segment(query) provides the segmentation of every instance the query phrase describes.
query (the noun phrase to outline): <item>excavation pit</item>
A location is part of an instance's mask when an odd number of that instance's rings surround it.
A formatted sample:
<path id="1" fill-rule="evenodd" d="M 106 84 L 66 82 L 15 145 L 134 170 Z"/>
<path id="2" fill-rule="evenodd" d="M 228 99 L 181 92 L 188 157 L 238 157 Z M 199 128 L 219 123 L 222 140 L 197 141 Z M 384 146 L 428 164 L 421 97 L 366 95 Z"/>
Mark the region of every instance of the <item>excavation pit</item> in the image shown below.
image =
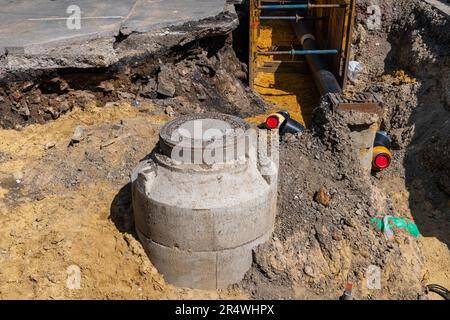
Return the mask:
<path id="1" fill-rule="evenodd" d="M 324 122 L 317 123 L 312 111 L 317 106 L 309 88 L 314 89 L 313 79 L 297 94 L 271 99 L 276 105 L 267 105 L 245 86 L 248 73 L 248 21 L 243 18 L 237 30 L 237 16 L 228 14 L 174 28 L 99 38 L 88 43 L 72 42 L 68 46 L 51 43 L 52 49 L 35 54 L 26 50 L 25 55 L 9 51 L 0 58 L 6 77 L 0 86 L 0 194 L 0 217 L 2 225 L 0 299 L 338 299 L 349 280 L 353 283 L 353 298 L 373 300 L 422 298 L 423 285 L 436 283 L 450 288 L 449 222 L 450 168 L 449 76 L 449 32 L 449 19 L 422 0 L 388 0 L 380 2 L 382 25 L 380 30 L 368 30 L 369 9 L 374 2 L 358 0 L 351 58 L 365 66 L 357 81 L 349 87 L 350 92 L 375 92 L 381 96 L 386 112 L 380 117 L 381 128 L 392 136 L 393 158 L 390 168 L 375 176 L 360 173 L 350 133 L 365 128 L 348 122 L 344 113 L 326 112 Z M 274 234 L 266 244 L 254 250 L 252 268 L 236 287 L 216 292 L 183 289 L 167 284 L 150 262 L 135 235 L 128 174 L 158 141 L 161 124 L 176 116 L 211 111 L 233 114 L 256 124 L 265 120 L 269 113 L 287 109 L 295 119 L 301 121 L 300 115 L 311 117 L 308 128 L 300 137 L 286 135 L 281 144 L 279 179 L 279 206 Z M 419 239 L 398 232 L 395 242 L 388 242 L 370 221 L 385 214 L 413 219 L 422 235 Z M 66 290 L 66 270 L 69 261 L 81 267 L 82 273 L 81 290 Z M 294 61 L 294 74 L 267 79 L 263 84 L 279 79 L 286 89 L 296 84 L 289 76 L 298 75 L 301 80 L 311 76 Z M 381 289 L 370 290 L 366 287 L 369 265 L 381 267 Z M 176 91 L 173 97 L 158 94 L 158 83 L 170 86 L 171 78 Z M 85 137 L 79 143 L 67 148 L 78 126 L 84 127 Z M 268 71 L 279 66 L 275 60 L 261 67 Z M 320 190 L 329 206 L 314 200 Z M 22 39 L 16 32 L 9 32 L 8 37 Z M 281 76 L 288 66 L 280 66 L 277 73 Z M 4 20 L 14 30 L 23 30 Z"/>

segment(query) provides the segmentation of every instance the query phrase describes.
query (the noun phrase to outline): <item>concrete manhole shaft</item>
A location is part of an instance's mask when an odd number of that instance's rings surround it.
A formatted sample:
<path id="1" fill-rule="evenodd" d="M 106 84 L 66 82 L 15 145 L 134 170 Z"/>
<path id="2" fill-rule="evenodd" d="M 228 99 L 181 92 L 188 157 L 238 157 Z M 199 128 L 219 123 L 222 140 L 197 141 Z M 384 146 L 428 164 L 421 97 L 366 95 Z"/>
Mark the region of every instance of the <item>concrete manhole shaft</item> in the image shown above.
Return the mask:
<path id="1" fill-rule="evenodd" d="M 220 114 L 205 114 L 182 117 L 166 124 L 161 130 L 160 139 L 160 147 L 150 159 L 142 161 L 132 174 L 133 205 L 137 231 L 145 249 L 152 262 L 168 282 L 178 286 L 205 289 L 219 289 L 240 281 L 251 266 L 252 260 L 252 249 L 269 238 L 273 228 L 276 211 L 277 181 L 278 163 L 261 155 L 266 153 L 259 150 L 263 145 L 267 145 L 267 138 L 260 139 L 261 132 L 255 131 L 259 143 L 241 148 L 242 153 L 236 151 L 247 139 L 249 126 L 239 118 Z M 222 157 L 216 157 L 212 164 L 205 165 L 208 161 L 190 161 L 206 150 L 226 155 Z M 177 148 L 189 157 L 174 159 L 181 153 L 172 151 Z"/>

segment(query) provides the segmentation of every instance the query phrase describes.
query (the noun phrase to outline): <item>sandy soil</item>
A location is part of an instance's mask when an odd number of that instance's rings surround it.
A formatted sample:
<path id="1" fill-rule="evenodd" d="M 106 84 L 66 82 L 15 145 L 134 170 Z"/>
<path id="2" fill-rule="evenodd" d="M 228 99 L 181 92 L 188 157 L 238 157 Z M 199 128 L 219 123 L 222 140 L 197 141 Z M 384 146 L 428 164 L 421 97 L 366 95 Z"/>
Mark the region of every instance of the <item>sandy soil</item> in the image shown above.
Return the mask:
<path id="1" fill-rule="evenodd" d="M 145 114 L 156 106 L 142 106 L 139 110 L 125 103 L 113 108 L 99 108 L 92 105 L 83 111 L 77 110 L 45 125 L 31 125 L 20 131 L 10 130 L 1 130 L 0 153 L 0 227 L 0 299 L 64 299 L 68 298 L 97 299 L 147 299 L 244 298 L 244 294 L 232 290 L 221 292 L 207 292 L 179 289 L 166 284 L 147 258 L 143 249 L 135 237 L 130 212 L 128 181 L 131 168 L 152 149 L 157 140 L 159 127 L 169 118 L 162 112 L 158 115 Z M 75 265 L 81 269 L 81 290 L 70 290 L 66 287 L 67 267 Z M 84 127 L 84 139 L 69 148 L 71 138 L 77 125 Z"/>

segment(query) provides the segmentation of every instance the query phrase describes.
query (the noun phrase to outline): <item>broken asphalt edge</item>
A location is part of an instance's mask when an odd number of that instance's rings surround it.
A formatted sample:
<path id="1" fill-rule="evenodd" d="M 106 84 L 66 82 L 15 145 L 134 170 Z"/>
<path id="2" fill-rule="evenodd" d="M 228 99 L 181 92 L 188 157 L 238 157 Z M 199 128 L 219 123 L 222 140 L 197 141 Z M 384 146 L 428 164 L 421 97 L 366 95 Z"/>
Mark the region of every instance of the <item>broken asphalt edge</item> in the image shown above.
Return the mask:
<path id="1" fill-rule="evenodd" d="M 197 19 L 187 19 L 141 26 L 131 28 L 125 24 L 135 9 L 137 3 L 133 6 L 125 19 L 117 24 L 117 29 L 110 31 L 97 32 L 74 37 L 54 40 L 37 44 L 31 44 L 24 47 L 24 54 L 8 56 L 5 48 L 0 48 L 0 85 L 5 82 L 32 78 L 36 75 L 58 69 L 69 68 L 105 68 L 135 60 L 144 56 L 157 55 L 175 46 L 182 46 L 204 37 L 224 35 L 234 30 L 239 24 L 239 19 L 234 5 L 241 4 L 243 0 L 224 0 L 224 5 L 221 12 L 216 15 Z M 128 50 L 115 47 L 121 41 L 116 38 L 122 34 L 127 40 L 131 35 L 136 36 L 132 44 L 140 43 L 139 39 L 151 39 L 150 47 Z M 95 48 L 95 52 L 80 53 L 80 45 L 87 45 Z M 18 60 L 11 64 L 7 61 L 11 59 Z M 167 41 L 167 36 L 172 36 L 172 41 Z M 71 48 L 76 52 L 71 54 Z"/>

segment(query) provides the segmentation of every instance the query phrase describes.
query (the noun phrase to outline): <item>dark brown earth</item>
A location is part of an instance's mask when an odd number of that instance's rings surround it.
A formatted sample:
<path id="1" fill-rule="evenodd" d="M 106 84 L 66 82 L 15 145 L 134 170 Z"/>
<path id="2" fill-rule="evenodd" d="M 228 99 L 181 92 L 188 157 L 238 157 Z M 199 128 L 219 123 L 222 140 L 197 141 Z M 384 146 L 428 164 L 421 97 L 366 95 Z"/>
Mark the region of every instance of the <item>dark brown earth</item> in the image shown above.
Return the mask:
<path id="1" fill-rule="evenodd" d="M 121 101 L 128 101 L 138 108 L 141 103 L 153 103 L 166 110 L 170 115 L 216 111 L 238 115 L 243 117 L 263 113 L 266 109 L 265 103 L 256 95 L 242 84 L 241 80 L 246 80 L 246 67 L 237 58 L 232 48 L 232 35 L 212 37 L 198 40 L 181 47 L 175 47 L 170 51 L 159 57 L 151 56 L 132 64 L 124 64 L 102 69 L 57 70 L 27 81 L 11 81 L 0 87 L 0 126 L 4 128 L 12 128 L 33 123 L 44 123 L 70 111 L 76 106 L 84 107 L 94 99 L 98 105 L 110 106 Z"/>

